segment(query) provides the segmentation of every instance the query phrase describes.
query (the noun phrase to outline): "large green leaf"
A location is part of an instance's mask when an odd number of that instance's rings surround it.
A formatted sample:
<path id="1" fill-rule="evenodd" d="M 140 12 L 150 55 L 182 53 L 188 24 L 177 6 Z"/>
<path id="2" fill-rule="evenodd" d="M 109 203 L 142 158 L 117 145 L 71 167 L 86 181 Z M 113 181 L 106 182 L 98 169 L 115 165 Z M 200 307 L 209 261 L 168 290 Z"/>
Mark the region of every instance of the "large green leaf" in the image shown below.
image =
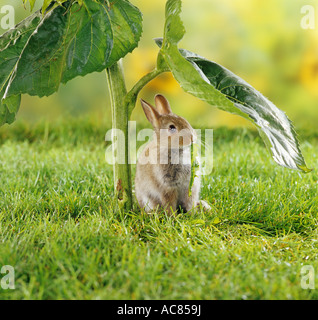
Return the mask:
<path id="1" fill-rule="evenodd" d="M 214 62 L 210 61 L 191 52 L 183 49 L 177 49 L 178 42 L 182 39 L 185 32 L 180 16 L 181 12 L 181 0 L 168 0 L 166 7 L 166 19 L 164 39 L 157 39 L 156 42 L 161 48 L 158 62 L 162 63 L 162 58 L 169 67 L 175 78 L 185 91 L 221 109 L 241 116 L 253 122 L 257 127 L 265 143 L 271 152 L 274 159 L 278 164 L 289 168 L 301 170 L 305 172 L 309 172 L 302 154 L 300 150 L 298 141 L 292 124 L 283 111 L 279 109 L 259 92 L 246 82 L 236 75 L 222 66 Z"/>
<path id="2" fill-rule="evenodd" d="M 103 0 L 95 1 L 82 0 L 80 5 L 75 1 L 67 1 L 62 6 L 58 6 L 49 11 L 43 16 L 41 12 L 37 12 L 0 37 L 0 98 L 2 98 L 0 105 L 0 124 L 7 122 L 12 122 L 12 115 L 18 110 L 18 105 L 13 106 L 13 101 L 18 102 L 17 97 L 24 93 L 40 96 L 48 96 L 57 91 L 60 85 L 78 76 L 82 76 L 95 71 L 99 72 L 110 66 L 130 52 L 138 45 L 142 30 L 142 17 L 140 11 L 126 0 L 119 0 L 112 2 Z"/>
<path id="3" fill-rule="evenodd" d="M 40 12 L 38 12 L 27 18 L 13 29 L 11 29 L 0 38 L 0 126 L 6 123 L 12 123 L 19 108 L 20 104 L 21 96 L 20 94 L 13 96 L 5 102 L 1 100 L 7 88 L 6 84 L 7 84 L 15 68 L 21 52 L 26 45 L 28 40 L 39 24 L 41 20 L 42 16 Z"/>

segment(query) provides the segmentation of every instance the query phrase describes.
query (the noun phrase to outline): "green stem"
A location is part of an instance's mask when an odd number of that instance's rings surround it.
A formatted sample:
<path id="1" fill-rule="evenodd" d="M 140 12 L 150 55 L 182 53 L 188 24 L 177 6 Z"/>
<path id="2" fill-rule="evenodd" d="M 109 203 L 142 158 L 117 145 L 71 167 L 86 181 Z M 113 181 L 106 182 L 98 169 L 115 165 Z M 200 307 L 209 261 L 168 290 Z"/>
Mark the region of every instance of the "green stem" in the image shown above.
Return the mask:
<path id="1" fill-rule="evenodd" d="M 127 92 L 122 68 L 120 63 L 116 63 L 106 70 L 106 72 L 108 81 L 112 113 L 112 128 L 116 129 L 124 135 L 123 145 L 117 144 L 117 152 L 123 153 L 124 162 L 119 160 L 120 163 L 114 159 L 114 188 L 119 207 L 127 210 L 131 210 L 133 205 L 132 190 L 131 168 L 129 164 L 128 126 L 129 116 L 128 109 L 128 105 L 125 101 L 125 97 Z M 116 146 L 116 141 L 113 141 L 113 146 Z M 124 148 L 119 151 L 118 148 Z"/>
<path id="2" fill-rule="evenodd" d="M 165 72 L 170 71 L 168 70 L 154 69 L 154 70 L 147 74 L 139 80 L 136 84 L 127 94 L 125 100 L 128 106 L 128 110 L 129 118 L 131 114 L 134 108 L 135 108 L 137 97 L 142 88 L 152 80 L 162 73 Z"/>
<path id="3" fill-rule="evenodd" d="M 117 152 L 123 153 L 124 163 L 116 161 L 114 157 L 114 165 L 113 169 L 114 173 L 114 188 L 116 197 L 118 201 L 119 207 L 127 210 L 131 210 L 133 206 L 132 189 L 131 167 L 129 163 L 128 127 L 128 123 L 132 112 L 136 104 L 137 97 L 141 89 L 149 82 L 162 73 L 168 71 L 164 69 L 156 69 L 141 78 L 133 88 L 127 93 L 123 71 L 120 63 L 119 62 L 106 69 L 106 72 L 108 81 L 112 113 L 112 129 L 118 129 L 124 136 L 123 145 L 119 145 L 115 140 L 115 136 L 114 134 L 112 143 L 113 147 L 117 146 Z M 119 151 L 118 148 L 124 148 Z"/>

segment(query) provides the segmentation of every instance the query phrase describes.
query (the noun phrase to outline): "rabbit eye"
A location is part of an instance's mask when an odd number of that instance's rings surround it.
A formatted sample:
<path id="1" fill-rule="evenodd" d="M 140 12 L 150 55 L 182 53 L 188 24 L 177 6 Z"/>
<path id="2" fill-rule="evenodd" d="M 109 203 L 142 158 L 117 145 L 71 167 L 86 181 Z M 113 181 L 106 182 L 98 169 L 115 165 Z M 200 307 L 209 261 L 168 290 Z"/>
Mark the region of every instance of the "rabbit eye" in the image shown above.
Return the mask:
<path id="1" fill-rule="evenodd" d="M 174 133 L 175 132 L 177 131 L 176 127 L 174 125 L 170 125 L 169 127 L 169 131 Z"/>

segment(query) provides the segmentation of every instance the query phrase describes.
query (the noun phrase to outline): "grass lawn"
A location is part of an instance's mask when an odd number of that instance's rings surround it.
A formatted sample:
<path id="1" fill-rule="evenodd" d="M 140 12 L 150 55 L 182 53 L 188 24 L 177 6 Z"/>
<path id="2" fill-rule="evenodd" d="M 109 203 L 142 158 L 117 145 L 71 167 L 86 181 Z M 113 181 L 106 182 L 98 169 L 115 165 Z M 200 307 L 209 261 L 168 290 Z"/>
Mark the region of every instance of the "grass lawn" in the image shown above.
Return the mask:
<path id="1" fill-rule="evenodd" d="M 132 212 L 113 213 L 112 168 L 105 163 L 105 128 L 92 122 L 82 120 L 61 122 L 49 126 L 43 123 L 31 128 L 25 124 L 17 123 L 11 128 L 6 126 L 0 130 L 0 265 L 12 265 L 15 269 L 15 290 L 0 289 L 0 299 L 318 299 L 318 291 L 301 288 L 301 267 L 311 264 L 318 275 L 318 235 L 317 228 L 318 216 L 317 171 L 306 175 L 279 167 L 272 161 L 257 133 L 243 129 L 230 130 L 221 128 L 214 131 L 214 167 L 212 175 L 204 178 L 201 196 L 212 204 L 212 212 L 180 215 L 176 217 L 167 217 L 163 215 L 143 215 L 137 209 Z M 318 136 L 303 132 L 302 139 L 302 149 L 310 167 L 318 168 Z"/>

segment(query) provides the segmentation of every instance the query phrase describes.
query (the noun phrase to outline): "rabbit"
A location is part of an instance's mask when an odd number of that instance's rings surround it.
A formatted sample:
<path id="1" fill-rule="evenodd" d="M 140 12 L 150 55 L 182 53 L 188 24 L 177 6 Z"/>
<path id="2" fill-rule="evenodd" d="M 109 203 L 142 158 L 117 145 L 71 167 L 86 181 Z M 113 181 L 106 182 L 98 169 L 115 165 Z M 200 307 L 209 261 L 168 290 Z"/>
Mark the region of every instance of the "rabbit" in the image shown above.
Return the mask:
<path id="1" fill-rule="evenodd" d="M 152 124 L 154 131 L 153 139 L 148 143 L 138 158 L 136 170 L 135 185 L 135 195 L 140 206 L 148 213 L 158 208 L 166 209 L 170 215 L 182 209 L 183 212 L 188 212 L 195 207 L 201 205 L 204 210 L 209 210 L 210 206 L 204 201 L 199 201 L 200 185 L 200 175 L 195 176 L 191 191 L 191 195 L 189 197 L 189 187 L 191 175 L 191 161 L 190 150 L 191 144 L 196 142 L 197 138 L 196 133 L 187 120 L 173 113 L 169 103 L 163 95 L 159 94 L 155 96 L 155 102 L 156 108 L 142 99 L 141 104 L 148 121 Z"/>

